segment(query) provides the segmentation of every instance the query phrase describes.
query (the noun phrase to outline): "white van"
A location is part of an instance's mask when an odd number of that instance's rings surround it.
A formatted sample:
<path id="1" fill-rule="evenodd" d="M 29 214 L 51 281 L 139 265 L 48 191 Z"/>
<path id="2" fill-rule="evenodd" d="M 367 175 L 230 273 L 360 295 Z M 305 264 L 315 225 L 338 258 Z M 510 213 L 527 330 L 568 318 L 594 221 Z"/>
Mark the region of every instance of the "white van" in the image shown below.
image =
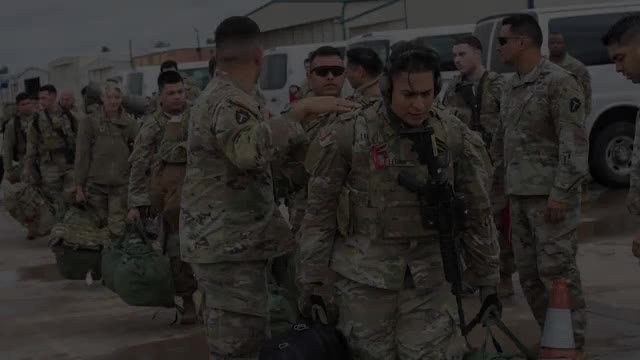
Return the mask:
<path id="1" fill-rule="evenodd" d="M 276 47 L 265 50 L 263 64 L 259 86 L 267 101 L 267 105 L 273 114 L 279 114 L 289 102 L 289 87 L 292 85 L 300 85 L 306 77 L 304 65 L 304 61 L 310 53 L 322 46 L 332 46 L 336 48 L 344 55 L 346 46 L 345 42 L 341 41 L 339 42 L 321 43 Z M 343 95 L 348 95 L 351 91 L 347 80 L 343 91 Z"/>
<path id="2" fill-rule="evenodd" d="M 559 32 L 563 34 L 570 54 L 578 59 L 588 67 L 591 76 L 593 105 L 591 114 L 586 120 L 590 143 L 590 153 L 589 162 L 592 176 L 599 182 L 610 187 L 628 187 L 633 145 L 635 120 L 640 100 L 640 89 L 615 71 L 615 66 L 609 59 L 606 47 L 601 43 L 601 38 L 616 21 L 627 15 L 640 13 L 640 2 L 626 3 L 605 3 L 598 5 L 584 5 L 565 7 L 532 9 L 523 11 L 536 17 L 542 28 L 544 36 L 543 53 L 548 56 L 548 32 Z M 501 14 L 479 20 L 473 34 L 480 39 L 485 50 L 484 62 L 490 70 L 502 73 L 512 73 L 512 70 L 501 63 L 497 50 L 497 39 L 502 19 L 510 14 Z"/>
<path id="3" fill-rule="evenodd" d="M 435 49 L 440 54 L 442 62 L 441 66 L 444 87 L 458 73 L 453 60 L 452 48 L 457 38 L 467 35 L 471 35 L 475 26 L 474 24 L 460 25 L 402 30 L 374 32 L 365 34 L 351 38 L 348 42 L 348 48 L 366 47 L 375 50 L 378 54 L 383 62 L 387 61 L 392 46 L 399 41 L 403 41 L 419 40 Z"/>

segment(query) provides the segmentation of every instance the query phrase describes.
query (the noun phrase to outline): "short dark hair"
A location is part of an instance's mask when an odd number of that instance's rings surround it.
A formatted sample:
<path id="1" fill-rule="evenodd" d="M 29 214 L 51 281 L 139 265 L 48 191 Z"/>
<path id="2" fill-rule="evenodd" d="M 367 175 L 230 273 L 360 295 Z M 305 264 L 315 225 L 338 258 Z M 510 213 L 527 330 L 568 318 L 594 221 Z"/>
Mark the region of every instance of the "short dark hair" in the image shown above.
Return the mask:
<path id="1" fill-rule="evenodd" d="M 22 101 L 29 100 L 30 100 L 30 98 L 28 94 L 23 92 L 19 93 L 18 93 L 15 99 L 16 101 L 16 105 L 19 105 Z"/>
<path id="2" fill-rule="evenodd" d="M 210 76 L 213 77 L 215 74 L 217 63 L 216 59 L 213 55 L 209 60 L 208 65 L 208 71 Z"/>
<path id="3" fill-rule="evenodd" d="M 312 63 L 314 59 L 318 57 L 335 56 L 339 57 L 342 60 L 344 60 L 343 54 L 336 48 L 332 46 L 321 46 L 310 54 L 309 59 Z"/>
<path id="4" fill-rule="evenodd" d="M 215 43 L 217 49 L 222 49 L 229 44 L 254 41 L 258 38 L 261 31 L 257 23 L 250 18 L 245 16 L 233 16 L 225 19 L 219 24 L 215 31 Z"/>
<path id="5" fill-rule="evenodd" d="M 502 25 L 510 25 L 510 31 L 519 35 L 529 37 L 534 43 L 537 47 L 541 47 L 543 42 L 543 34 L 540 26 L 536 18 L 531 15 L 527 14 L 517 14 L 506 17 L 502 20 Z"/>
<path id="6" fill-rule="evenodd" d="M 466 36 L 462 36 L 458 37 L 454 43 L 454 47 L 456 45 L 468 45 L 473 48 L 478 50 L 483 51 L 483 47 L 481 41 L 476 37 L 472 35 L 464 35 Z"/>
<path id="7" fill-rule="evenodd" d="M 347 57 L 349 65 L 355 65 L 362 66 L 369 76 L 376 77 L 382 72 L 384 66 L 379 56 L 373 49 L 361 47 L 362 48 L 354 48 L 347 50 Z"/>
<path id="8" fill-rule="evenodd" d="M 415 41 L 401 41 L 393 45 L 389 59 L 387 72 L 389 77 L 392 78 L 397 75 L 404 72 L 426 72 L 430 71 L 434 73 L 434 80 L 440 76 L 440 57 L 436 51 Z"/>
<path id="9" fill-rule="evenodd" d="M 173 69 L 178 70 L 178 66 L 176 61 L 172 60 L 165 60 L 160 66 L 160 71 L 162 72 L 167 70 L 168 69 Z"/>
<path id="10" fill-rule="evenodd" d="M 159 74 L 157 82 L 159 91 L 162 91 L 165 86 L 169 84 L 175 84 L 183 82 L 183 78 L 182 77 L 178 72 L 170 70 L 165 71 Z"/>
<path id="11" fill-rule="evenodd" d="M 53 85 L 49 84 L 42 86 L 39 88 L 39 92 L 41 92 L 45 91 L 51 94 L 57 94 L 57 90 Z"/>
<path id="12" fill-rule="evenodd" d="M 606 46 L 617 44 L 625 44 L 640 34 L 640 15 L 630 15 L 621 19 L 614 23 L 602 38 L 602 43 Z"/>

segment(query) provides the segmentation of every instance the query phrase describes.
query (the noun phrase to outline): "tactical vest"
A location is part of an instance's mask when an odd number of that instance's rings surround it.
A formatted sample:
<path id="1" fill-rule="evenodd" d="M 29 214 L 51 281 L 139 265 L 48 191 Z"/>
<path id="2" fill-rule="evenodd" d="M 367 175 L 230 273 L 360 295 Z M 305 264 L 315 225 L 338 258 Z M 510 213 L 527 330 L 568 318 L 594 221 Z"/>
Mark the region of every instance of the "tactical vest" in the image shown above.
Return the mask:
<path id="1" fill-rule="evenodd" d="M 97 123 L 97 127 L 95 130 L 95 135 L 92 141 L 92 146 L 99 142 L 107 144 L 115 144 L 115 140 L 124 144 L 128 149 L 130 155 L 133 145 L 126 132 L 128 125 L 113 123 L 105 119 L 101 113 L 100 118 Z M 89 117 L 83 121 L 91 121 Z M 112 131 L 110 125 L 114 126 Z M 123 114 L 122 116 L 127 116 Z"/>
<path id="2" fill-rule="evenodd" d="M 163 119 L 164 127 L 163 135 L 158 148 L 158 156 L 164 163 L 173 164 L 186 164 L 187 158 L 186 144 L 188 131 L 188 124 L 189 112 L 187 111 L 180 116 L 180 121 L 178 122 L 171 119 Z M 160 116 L 165 116 L 161 114 Z"/>
<path id="3" fill-rule="evenodd" d="M 45 113 L 44 115 L 34 119 L 33 124 L 40 136 L 40 152 L 63 152 L 67 146 L 66 143 L 71 147 L 75 148 L 75 134 L 70 119 L 63 115 L 61 118 L 62 120 L 62 124 L 54 124 L 52 118 Z"/>
<path id="4" fill-rule="evenodd" d="M 15 142 L 13 152 L 13 160 L 18 162 L 25 156 L 26 152 L 26 143 L 27 137 L 26 130 L 26 126 L 23 126 L 22 121 L 19 116 L 16 116 L 13 123 L 14 127 Z"/>

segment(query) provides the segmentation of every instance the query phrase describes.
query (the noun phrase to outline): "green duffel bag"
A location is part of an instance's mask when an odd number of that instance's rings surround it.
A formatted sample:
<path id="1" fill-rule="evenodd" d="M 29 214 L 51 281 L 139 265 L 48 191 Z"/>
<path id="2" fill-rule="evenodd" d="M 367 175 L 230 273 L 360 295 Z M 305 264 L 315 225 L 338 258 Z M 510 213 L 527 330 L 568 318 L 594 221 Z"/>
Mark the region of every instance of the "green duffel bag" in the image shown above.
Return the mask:
<path id="1" fill-rule="evenodd" d="M 124 254 L 122 248 L 122 241 L 115 241 L 103 248 L 101 262 L 102 284 L 114 292 L 116 291 L 115 286 L 115 282 L 114 278 L 117 267 L 122 263 L 122 259 L 124 258 Z"/>
<path id="2" fill-rule="evenodd" d="M 110 249 L 110 253 L 106 259 L 105 267 L 113 267 L 112 276 L 108 281 L 112 283 L 114 289 L 124 302 L 132 306 L 161 307 L 175 308 L 174 296 L 175 291 L 169 258 L 155 252 L 141 225 L 138 221 L 135 225 L 128 225 L 124 236 L 118 245 Z M 120 261 L 115 261 L 117 255 L 121 256 Z"/>
<path id="3" fill-rule="evenodd" d="M 101 267 L 101 252 L 104 244 L 109 241 L 110 233 L 106 227 L 100 228 L 98 218 L 93 209 L 70 206 L 64 214 L 62 222 L 53 226 L 50 245 L 55 256 L 58 269 L 63 277 L 70 280 L 83 280 L 87 278 L 89 272 L 94 280 L 102 278 Z"/>

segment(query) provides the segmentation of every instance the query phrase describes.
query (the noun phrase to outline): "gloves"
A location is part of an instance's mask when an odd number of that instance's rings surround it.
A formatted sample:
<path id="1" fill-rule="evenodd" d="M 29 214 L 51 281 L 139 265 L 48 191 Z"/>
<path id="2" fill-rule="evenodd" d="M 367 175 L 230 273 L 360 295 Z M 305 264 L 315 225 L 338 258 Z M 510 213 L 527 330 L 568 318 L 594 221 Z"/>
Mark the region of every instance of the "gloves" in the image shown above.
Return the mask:
<path id="1" fill-rule="evenodd" d="M 339 313 L 332 290 L 328 290 L 326 286 L 314 284 L 315 285 L 306 285 L 302 287 L 301 295 L 298 300 L 298 305 L 301 316 L 315 323 L 321 323 L 325 325 L 336 325 L 338 320 Z"/>
<path id="2" fill-rule="evenodd" d="M 494 324 L 496 319 L 499 320 L 501 319 L 502 311 L 502 305 L 497 295 L 497 288 L 495 287 L 484 286 L 480 288 L 480 299 L 482 303 L 482 307 L 481 311 L 483 315 L 481 321 L 484 326 L 489 326 Z"/>

